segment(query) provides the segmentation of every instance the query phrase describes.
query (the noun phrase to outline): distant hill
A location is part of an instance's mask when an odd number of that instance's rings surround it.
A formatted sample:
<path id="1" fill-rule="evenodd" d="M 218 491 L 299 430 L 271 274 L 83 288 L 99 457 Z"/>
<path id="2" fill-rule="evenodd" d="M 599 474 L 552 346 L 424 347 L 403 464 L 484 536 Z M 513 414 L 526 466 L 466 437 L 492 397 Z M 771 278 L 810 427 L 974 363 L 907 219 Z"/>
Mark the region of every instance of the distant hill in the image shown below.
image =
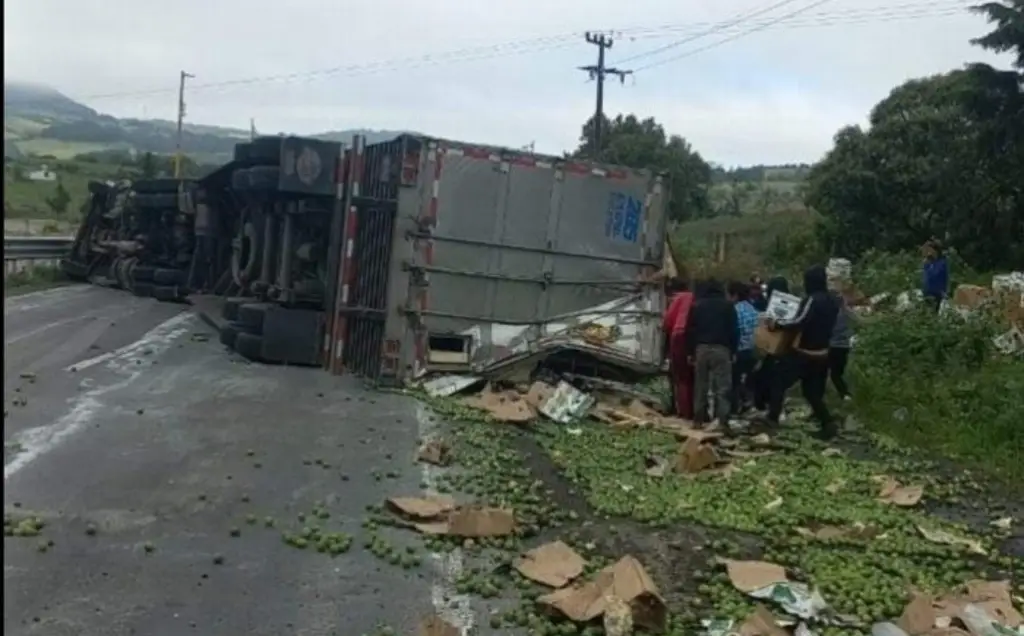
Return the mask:
<path id="1" fill-rule="evenodd" d="M 174 122 L 159 119 L 147 120 L 128 118 L 122 119 L 100 113 L 47 86 L 22 82 L 4 82 L 5 158 L 26 155 L 51 155 L 59 159 L 66 159 L 81 154 L 115 150 L 168 154 L 174 152 L 176 145 L 176 127 Z M 197 124 L 185 124 L 182 143 L 187 153 L 199 163 L 212 164 L 230 160 L 235 143 L 249 139 L 249 130 Z M 395 138 L 401 131 L 353 129 L 325 132 L 313 136 L 321 139 L 348 142 L 354 134 L 365 134 L 368 144 Z"/>

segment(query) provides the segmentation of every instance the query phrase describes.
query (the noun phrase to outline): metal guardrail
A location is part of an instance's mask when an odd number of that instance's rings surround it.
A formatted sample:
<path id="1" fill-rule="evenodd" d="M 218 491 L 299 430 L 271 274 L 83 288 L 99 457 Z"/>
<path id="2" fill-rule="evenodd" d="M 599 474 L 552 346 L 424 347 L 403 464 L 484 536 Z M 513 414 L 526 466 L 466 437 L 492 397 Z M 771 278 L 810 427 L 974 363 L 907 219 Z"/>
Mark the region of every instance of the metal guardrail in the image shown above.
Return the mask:
<path id="1" fill-rule="evenodd" d="M 74 240 L 74 237 L 14 237 L 4 236 L 4 261 L 57 260 L 65 256 L 69 251 Z"/>

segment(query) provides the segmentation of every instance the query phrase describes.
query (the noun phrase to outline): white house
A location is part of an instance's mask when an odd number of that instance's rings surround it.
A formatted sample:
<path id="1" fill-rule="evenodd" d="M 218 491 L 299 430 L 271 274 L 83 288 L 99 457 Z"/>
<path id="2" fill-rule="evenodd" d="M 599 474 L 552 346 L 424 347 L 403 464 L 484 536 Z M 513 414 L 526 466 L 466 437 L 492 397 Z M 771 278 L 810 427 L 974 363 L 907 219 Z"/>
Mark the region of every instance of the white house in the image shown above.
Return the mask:
<path id="1" fill-rule="evenodd" d="M 38 170 L 30 172 L 27 176 L 29 180 L 36 181 L 55 181 L 57 178 L 57 174 L 49 170 L 45 164 Z"/>

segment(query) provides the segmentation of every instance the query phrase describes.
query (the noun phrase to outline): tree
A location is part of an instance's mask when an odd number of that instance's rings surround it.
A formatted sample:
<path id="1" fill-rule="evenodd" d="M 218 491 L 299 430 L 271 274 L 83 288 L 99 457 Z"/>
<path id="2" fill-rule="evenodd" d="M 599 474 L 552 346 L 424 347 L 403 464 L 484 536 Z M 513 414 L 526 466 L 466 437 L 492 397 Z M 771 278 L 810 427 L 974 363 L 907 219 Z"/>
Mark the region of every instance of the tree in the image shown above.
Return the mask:
<path id="1" fill-rule="evenodd" d="M 824 215 L 823 237 L 845 255 L 856 256 L 870 247 L 895 250 L 914 248 L 931 235 L 942 237 L 978 268 L 1009 268 L 1024 262 L 1024 162 L 1024 74 L 977 64 L 941 75 L 905 82 L 872 109 L 869 129 L 847 128 L 837 133 L 832 151 L 810 172 L 806 202 Z M 997 24 L 993 31 L 975 42 L 995 50 L 1016 52 L 1018 68 L 1024 46 L 1022 0 L 1009 0 L 976 7 Z"/>
<path id="2" fill-rule="evenodd" d="M 64 185 L 62 181 L 58 179 L 54 195 L 46 198 L 46 203 L 55 214 L 61 216 L 65 214 L 71 201 L 70 195 Z"/>
<path id="3" fill-rule="evenodd" d="M 996 25 L 991 32 L 981 37 L 973 39 L 972 43 L 987 49 L 1002 53 L 1012 53 L 1015 57 L 1014 67 L 1024 73 L 1024 0 L 1002 0 L 997 2 L 990 2 L 972 7 L 971 11 L 985 16 L 988 20 Z"/>
<path id="4" fill-rule="evenodd" d="M 601 149 L 593 148 L 593 116 L 583 127 L 580 145 L 573 155 L 579 158 L 592 158 L 599 157 L 601 161 L 642 169 L 649 169 L 666 174 L 670 183 L 669 218 L 675 222 L 705 217 L 712 214 L 709 196 L 711 177 L 711 166 L 679 135 L 667 135 L 663 127 L 652 118 L 642 120 L 632 115 L 619 115 L 613 120 L 605 119 Z"/>
<path id="5" fill-rule="evenodd" d="M 145 152 L 140 161 L 140 169 L 142 178 L 150 179 L 156 177 L 157 173 L 157 167 L 152 152 Z"/>

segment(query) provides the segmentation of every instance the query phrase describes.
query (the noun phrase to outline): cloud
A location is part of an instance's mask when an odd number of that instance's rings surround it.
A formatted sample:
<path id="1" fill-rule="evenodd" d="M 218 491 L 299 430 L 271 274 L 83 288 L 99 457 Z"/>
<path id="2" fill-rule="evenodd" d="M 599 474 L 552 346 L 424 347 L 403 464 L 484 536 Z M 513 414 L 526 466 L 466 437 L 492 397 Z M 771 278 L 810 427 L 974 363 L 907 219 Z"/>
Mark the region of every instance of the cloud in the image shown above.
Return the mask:
<path id="1" fill-rule="evenodd" d="M 607 0 L 519 0 L 414 2 L 407 0 L 342 3 L 335 0 L 294 0 L 285 4 L 263 0 L 181 0 L 172 4 L 150 0 L 14 0 L 5 3 L 5 75 L 49 84 L 102 111 L 122 116 L 174 118 L 178 71 L 195 73 L 187 99 L 189 121 L 245 127 L 252 116 L 261 130 L 306 132 L 353 127 L 409 129 L 446 137 L 513 146 L 535 142 L 541 151 L 556 152 L 575 146 L 582 122 L 593 112 L 594 87 L 577 67 L 594 61 L 596 49 L 579 38 L 547 40 L 548 50 L 525 40 L 591 29 L 623 30 L 608 58 L 613 63 L 682 37 L 687 30 L 656 27 L 715 22 L 770 4 L 767 0 L 736 0 L 722 5 L 658 0 L 624 3 Z M 657 118 L 671 132 L 684 135 L 709 159 L 727 164 L 814 160 L 827 150 L 838 127 L 863 120 L 869 108 L 895 85 L 909 78 L 941 72 L 978 59 L 1006 64 L 967 43 L 987 29 L 983 20 L 960 9 L 968 4 L 959 0 L 866 4 L 864 0 L 831 0 L 784 27 L 778 25 L 689 57 L 641 71 L 624 85 L 607 86 L 606 113 L 630 112 Z M 475 62 L 435 58 L 359 74 L 351 66 L 519 41 L 519 54 L 494 49 Z M 236 78 L 298 73 L 298 80 L 202 88 Z M 721 33 L 623 66 L 636 68 L 723 38 Z M 767 18 L 810 4 L 811 0 L 796 0 Z M 121 97 L 96 98 L 108 93 L 132 93 Z M 333 67 L 337 73 L 307 73 Z M 955 9 L 956 16 L 936 16 Z"/>

